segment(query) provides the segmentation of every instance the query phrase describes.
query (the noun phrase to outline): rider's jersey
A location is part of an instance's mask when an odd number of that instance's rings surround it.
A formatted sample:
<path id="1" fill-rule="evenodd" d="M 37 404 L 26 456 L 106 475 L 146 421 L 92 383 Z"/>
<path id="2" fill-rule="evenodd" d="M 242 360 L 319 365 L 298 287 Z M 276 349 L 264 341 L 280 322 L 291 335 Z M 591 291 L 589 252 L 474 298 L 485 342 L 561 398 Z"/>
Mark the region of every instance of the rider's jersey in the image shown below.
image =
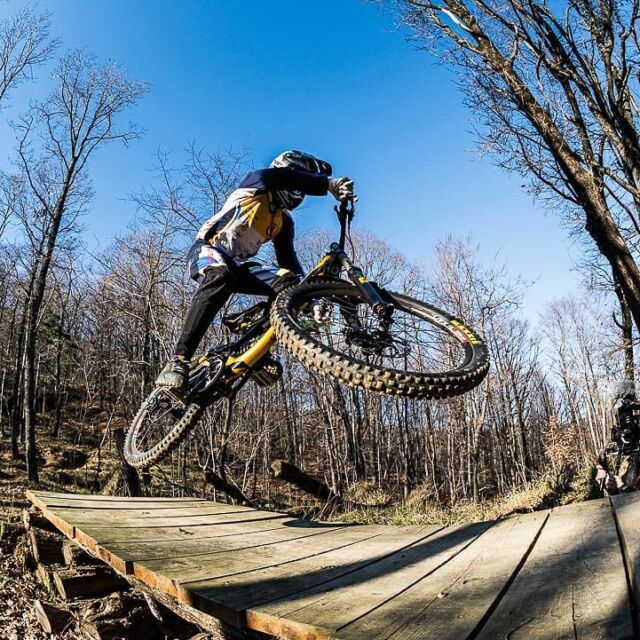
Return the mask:
<path id="1" fill-rule="evenodd" d="M 272 239 L 279 266 L 298 273 L 302 272 L 293 244 L 294 234 L 294 224 L 291 214 L 282 206 L 278 197 L 278 191 L 298 191 L 307 195 L 323 195 L 327 194 L 328 176 L 308 173 L 287 168 L 268 168 L 249 173 L 216 214 L 206 221 L 196 235 L 197 252 L 192 249 L 193 257 L 191 275 L 196 277 L 217 263 L 232 261 L 237 264 L 255 255 L 264 243 Z"/>

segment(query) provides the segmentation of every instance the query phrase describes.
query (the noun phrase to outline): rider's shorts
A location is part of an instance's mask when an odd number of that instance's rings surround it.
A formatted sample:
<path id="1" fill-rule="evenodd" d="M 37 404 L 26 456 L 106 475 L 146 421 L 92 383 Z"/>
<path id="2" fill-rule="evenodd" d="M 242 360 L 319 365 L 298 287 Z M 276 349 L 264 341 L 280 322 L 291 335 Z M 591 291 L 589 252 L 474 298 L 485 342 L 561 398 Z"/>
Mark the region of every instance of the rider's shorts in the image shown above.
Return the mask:
<path id="1" fill-rule="evenodd" d="M 187 256 L 187 265 L 190 278 L 197 280 L 204 276 L 208 270 L 217 266 L 228 266 L 228 260 L 221 252 L 208 243 L 198 239 L 191 247 Z"/>
<path id="2" fill-rule="evenodd" d="M 257 262 L 238 263 L 234 260 L 226 256 L 208 243 L 201 241 L 196 241 L 189 250 L 187 258 L 188 271 L 191 278 L 198 281 L 210 270 L 219 267 L 225 267 L 244 280 L 242 273 L 248 274 L 249 279 L 254 278 L 267 285 L 277 293 L 287 287 L 297 283 L 301 279 L 294 273 L 286 269 L 267 267 Z"/>

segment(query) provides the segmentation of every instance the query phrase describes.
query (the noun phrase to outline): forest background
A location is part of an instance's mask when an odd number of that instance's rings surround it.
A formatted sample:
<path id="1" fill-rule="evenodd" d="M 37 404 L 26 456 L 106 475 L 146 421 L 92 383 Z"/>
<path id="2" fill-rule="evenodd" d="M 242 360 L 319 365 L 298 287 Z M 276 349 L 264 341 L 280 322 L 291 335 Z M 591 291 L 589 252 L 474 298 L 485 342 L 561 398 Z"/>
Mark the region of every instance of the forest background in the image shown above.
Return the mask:
<path id="1" fill-rule="evenodd" d="M 118 435 L 127 425 L 174 343 L 194 286 L 185 279 L 184 254 L 196 228 L 216 209 L 249 168 L 264 164 L 285 147 L 300 147 L 332 161 L 338 172 L 354 176 L 361 199 L 356 220 L 356 260 L 382 284 L 426 300 L 461 317 L 487 337 L 493 363 L 487 380 L 474 392 L 446 401 L 408 401 L 371 396 L 316 377 L 281 351 L 286 376 L 272 389 L 247 388 L 224 420 L 205 420 L 188 445 L 165 467 L 143 477 L 137 491 L 169 494 L 214 492 L 209 481 L 214 475 L 238 488 L 250 501 L 284 508 L 301 501 L 270 476 L 270 464 L 281 457 L 325 480 L 332 490 L 359 502 L 384 504 L 413 496 L 423 507 L 488 501 L 542 485 L 552 493 L 584 473 L 607 438 L 611 419 L 606 390 L 610 381 L 633 376 L 627 319 L 606 269 L 568 216 L 544 217 L 540 191 L 537 211 L 519 183 L 469 152 L 474 122 L 453 84 L 454 75 L 405 40 L 418 32 L 407 14 L 356 1 L 314 4 L 303 10 L 279 2 L 274 30 L 264 31 L 267 18 L 259 2 L 233 9 L 233 3 L 154 3 L 153 13 L 146 4 L 74 2 L 34 8 L 19 2 L 1 3 L 2 34 L 15 33 L 16 51 L 33 55 L 0 95 L 0 140 L 5 151 L 0 179 L 0 429 L 6 462 L 25 459 L 29 478 L 76 490 L 127 492 L 133 488 L 118 460 Z M 300 254 L 309 267 L 335 233 L 328 201 L 317 199 L 297 215 Z M 73 447 L 74 474 L 57 468 L 67 448 Z M 209 340 L 222 339 L 215 328 Z M 407 26 L 391 30 L 403 18 Z"/>

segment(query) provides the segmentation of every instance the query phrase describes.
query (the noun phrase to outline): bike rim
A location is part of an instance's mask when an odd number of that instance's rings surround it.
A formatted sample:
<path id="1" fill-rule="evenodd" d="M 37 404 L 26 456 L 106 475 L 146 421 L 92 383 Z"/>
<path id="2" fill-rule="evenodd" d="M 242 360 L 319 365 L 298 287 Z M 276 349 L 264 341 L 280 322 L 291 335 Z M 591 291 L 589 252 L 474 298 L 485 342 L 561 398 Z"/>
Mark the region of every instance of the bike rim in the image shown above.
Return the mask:
<path id="1" fill-rule="evenodd" d="M 289 308 L 290 316 L 299 329 L 307 333 L 311 340 L 338 354 L 345 354 L 351 359 L 364 365 L 417 374 L 428 372 L 433 375 L 448 374 L 465 369 L 473 359 L 473 347 L 464 331 L 452 323 L 452 319 L 424 303 L 416 304 L 410 299 L 399 294 L 392 294 L 396 307 L 393 317 L 394 321 L 388 331 L 381 331 L 380 322 L 362 296 L 357 288 L 346 285 L 338 289 L 321 287 L 296 293 L 291 296 Z M 319 300 L 330 305 L 330 321 L 316 326 L 304 308 L 313 300 Z M 360 329 L 351 326 L 351 321 L 346 318 L 354 312 Z"/>
<path id="2" fill-rule="evenodd" d="M 186 410 L 186 405 L 172 393 L 164 389 L 159 388 L 154 390 L 146 402 L 146 406 L 142 412 L 131 439 L 132 449 L 135 455 L 141 456 L 147 454 L 163 443 L 170 435 Z"/>

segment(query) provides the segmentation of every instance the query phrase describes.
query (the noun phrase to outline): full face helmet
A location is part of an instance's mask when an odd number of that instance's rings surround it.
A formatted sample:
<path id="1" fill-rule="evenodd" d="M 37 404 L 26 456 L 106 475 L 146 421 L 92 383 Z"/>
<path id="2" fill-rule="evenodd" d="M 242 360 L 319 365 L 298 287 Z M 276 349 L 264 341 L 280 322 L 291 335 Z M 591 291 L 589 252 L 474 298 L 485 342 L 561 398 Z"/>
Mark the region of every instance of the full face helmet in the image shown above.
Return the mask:
<path id="1" fill-rule="evenodd" d="M 289 150 L 282 153 L 275 158 L 270 165 L 271 168 L 288 168 L 309 173 L 330 176 L 332 173 L 332 168 L 329 163 L 321 160 L 310 154 L 295 150 Z M 304 199 L 304 194 L 299 191 L 278 191 L 277 194 L 284 208 L 288 210 L 292 210 L 301 204 Z"/>

